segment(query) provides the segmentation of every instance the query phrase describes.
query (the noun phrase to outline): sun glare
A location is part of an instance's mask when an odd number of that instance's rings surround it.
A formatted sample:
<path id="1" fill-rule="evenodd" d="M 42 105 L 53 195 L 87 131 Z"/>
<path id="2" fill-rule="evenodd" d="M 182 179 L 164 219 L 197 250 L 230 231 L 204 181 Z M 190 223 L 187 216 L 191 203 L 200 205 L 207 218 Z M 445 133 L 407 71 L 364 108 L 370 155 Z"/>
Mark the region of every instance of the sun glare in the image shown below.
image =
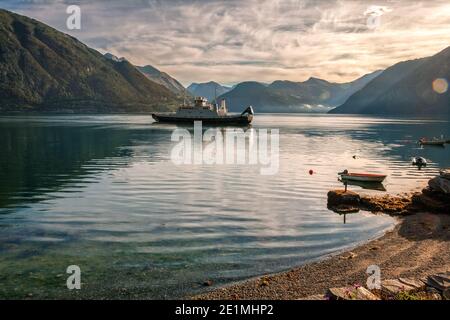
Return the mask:
<path id="1" fill-rule="evenodd" d="M 442 78 L 438 78 L 433 81 L 432 86 L 434 91 L 440 94 L 443 94 L 447 92 L 448 88 L 448 82 L 446 79 Z"/>

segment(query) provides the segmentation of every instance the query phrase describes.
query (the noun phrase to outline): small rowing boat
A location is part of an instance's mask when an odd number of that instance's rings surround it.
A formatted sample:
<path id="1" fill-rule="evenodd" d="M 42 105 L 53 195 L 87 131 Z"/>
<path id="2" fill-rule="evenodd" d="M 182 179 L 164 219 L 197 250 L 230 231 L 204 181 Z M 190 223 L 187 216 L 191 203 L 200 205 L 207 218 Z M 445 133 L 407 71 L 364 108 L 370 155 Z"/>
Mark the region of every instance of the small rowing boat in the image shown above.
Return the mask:
<path id="1" fill-rule="evenodd" d="M 384 181 L 387 176 L 385 175 L 376 174 L 362 173 L 351 173 L 347 171 L 349 170 L 344 170 L 343 172 L 339 173 L 340 176 L 343 181 L 348 180 L 352 181 L 369 182 L 378 182 L 380 183 Z"/>

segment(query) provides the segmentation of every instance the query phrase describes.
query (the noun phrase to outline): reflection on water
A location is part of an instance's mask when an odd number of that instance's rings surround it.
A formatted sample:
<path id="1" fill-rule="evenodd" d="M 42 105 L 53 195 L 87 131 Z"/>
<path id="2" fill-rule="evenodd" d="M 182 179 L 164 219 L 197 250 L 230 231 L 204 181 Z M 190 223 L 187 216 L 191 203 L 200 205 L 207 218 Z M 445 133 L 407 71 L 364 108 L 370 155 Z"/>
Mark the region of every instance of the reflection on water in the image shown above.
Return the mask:
<path id="1" fill-rule="evenodd" d="M 386 191 L 386 189 L 383 183 L 379 182 L 369 182 L 361 181 L 345 180 L 339 179 L 340 182 L 344 185 L 344 189 L 348 191 L 349 186 L 356 186 L 366 190 L 385 191 Z"/>
<path id="2" fill-rule="evenodd" d="M 371 118 L 292 115 L 258 115 L 253 128 L 280 128 L 280 172 L 273 176 L 262 176 L 257 165 L 175 165 L 170 161 L 171 133 L 176 126 L 153 124 L 150 116 L 105 116 L 1 117 L 0 122 L 0 292 L 1 297 L 97 297 L 119 297 L 175 298 L 203 290 L 200 283 L 209 278 L 220 284 L 259 274 L 276 271 L 319 258 L 379 235 L 393 224 L 391 218 L 363 213 L 347 216 L 345 225 L 340 216 L 326 210 L 326 194 L 329 189 L 342 187 L 336 173 L 345 169 L 352 171 L 368 171 L 389 174 L 385 186 L 388 192 L 399 193 L 422 187 L 440 166 L 450 166 L 450 149 L 422 148 L 415 142 L 422 136 L 450 136 L 449 122 Z M 80 265 L 82 272 L 82 291 L 70 293 L 65 287 L 65 269 L 72 264 Z M 428 166 L 419 171 L 410 161 L 413 156 L 422 156 L 428 160 Z M 381 193 L 370 188 L 363 191 L 369 193 Z M 348 186 L 352 190 L 360 190 L 362 186 Z"/>

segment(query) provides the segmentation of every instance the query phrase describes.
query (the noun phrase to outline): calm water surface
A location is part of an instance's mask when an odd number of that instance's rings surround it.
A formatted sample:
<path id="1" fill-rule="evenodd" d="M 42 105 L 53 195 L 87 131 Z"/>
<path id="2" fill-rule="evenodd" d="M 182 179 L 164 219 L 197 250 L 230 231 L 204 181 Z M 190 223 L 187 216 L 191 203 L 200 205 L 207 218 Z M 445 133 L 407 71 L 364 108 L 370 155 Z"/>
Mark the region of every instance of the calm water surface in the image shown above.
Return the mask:
<path id="1" fill-rule="evenodd" d="M 347 216 L 345 225 L 342 217 L 326 209 L 326 191 L 340 186 L 336 173 L 342 169 L 389 173 L 385 186 L 388 193 L 399 193 L 419 189 L 442 167 L 450 166 L 450 148 L 420 148 L 415 142 L 422 136 L 450 136 L 450 127 L 447 121 L 312 115 L 257 115 L 253 128 L 278 128 L 280 132 L 280 166 L 278 175 L 261 176 L 259 166 L 213 165 L 175 165 L 170 161 L 171 135 L 175 126 L 153 124 L 150 116 L 99 116 L 0 117 L 0 298 L 48 297 L 177 298 L 203 291 L 202 282 L 210 278 L 218 285 L 265 273 L 280 271 L 350 247 L 379 235 L 394 225 L 390 217 L 361 213 Z M 67 290 L 65 269 L 70 265 L 79 265 L 82 271 L 82 290 L 75 292 Z M 425 156 L 431 164 L 420 171 L 410 165 L 411 156 Z M 368 193 L 384 194 L 379 191 L 364 190 Z"/>

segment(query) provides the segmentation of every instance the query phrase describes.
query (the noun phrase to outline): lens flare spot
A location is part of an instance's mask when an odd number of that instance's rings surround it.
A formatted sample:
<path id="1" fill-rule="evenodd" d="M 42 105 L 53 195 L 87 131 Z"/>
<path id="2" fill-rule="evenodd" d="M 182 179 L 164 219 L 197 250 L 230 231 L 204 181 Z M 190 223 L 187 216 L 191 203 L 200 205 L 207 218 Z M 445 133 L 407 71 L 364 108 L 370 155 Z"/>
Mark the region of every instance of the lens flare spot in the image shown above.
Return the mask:
<path id="1" fill-rule="evenodd" d="M 448 89 L 448 83 L 446 79 L 442 78 L 438 78 L 433 81 L 432 86 L 434 91 L 440 94 L 446 93 Z"/>

